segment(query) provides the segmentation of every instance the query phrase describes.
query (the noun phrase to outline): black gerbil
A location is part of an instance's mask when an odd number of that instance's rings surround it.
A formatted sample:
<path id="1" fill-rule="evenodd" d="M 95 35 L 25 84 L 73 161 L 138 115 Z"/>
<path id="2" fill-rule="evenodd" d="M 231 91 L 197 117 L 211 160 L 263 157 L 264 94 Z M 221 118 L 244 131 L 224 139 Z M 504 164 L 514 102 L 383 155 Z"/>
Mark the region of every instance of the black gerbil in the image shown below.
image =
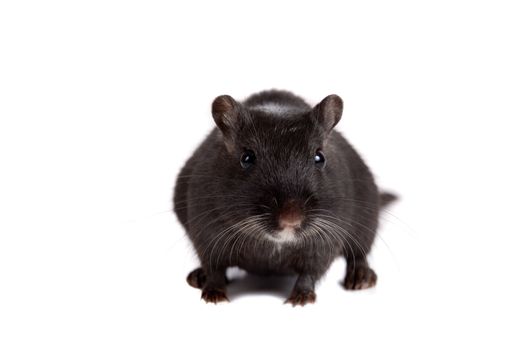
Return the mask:
<path id="1" fill-rule="evenodd" d="M 302 99 L 288 92 L 272 90 L 254 94 L 241 104 L 228 95 L 218 96 L 212 103 L 212 114 L 217 126 L 208 136 L 187 162 L 178 176 L 174 197 L 174 210 L 192 242 L 202 265 L 189 274 L 187 279 L 189 284 L 202 290 L 202 299 L 214 303 L 227 300 L 225 271 L 228 267 L 237 266 L 249 272 L 260 274 L 298 274 L 297 282 L 287 301 L 296 306 L 315 302 L 315 284 L 336 257 L 343 255 L 348 263 L 343 285 L 347 289 L 362 289 L 374 286 L 377 279 L 375 272 L 368 266 L 367 257 L 376 234 L 380 206 L 396 198 L 390 194 L 380 195 L 370 171 L 361 158 L 341 134 L 333 129 L 342 116 L 343 102 L 338 95 L 330 95 L 312 108 Z"/>

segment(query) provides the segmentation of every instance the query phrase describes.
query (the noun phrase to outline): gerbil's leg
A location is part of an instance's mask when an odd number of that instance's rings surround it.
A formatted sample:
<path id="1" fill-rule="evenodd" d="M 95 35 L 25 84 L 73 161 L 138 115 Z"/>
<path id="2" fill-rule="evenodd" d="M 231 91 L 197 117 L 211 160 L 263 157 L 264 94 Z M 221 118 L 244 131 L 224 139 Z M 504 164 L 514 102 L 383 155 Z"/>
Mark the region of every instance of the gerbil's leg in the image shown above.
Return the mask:
<path id="1" fill-rule="evenodd" d="M 290 303 L 294 306 L 299 305 L 303 306 L 309 303 L 314 303 L 316 299 L 315 289 L 315 285 L 316 279 L 313 275 L 307 274 L 300 274 L 293 289 L 291 294 L 285 303 Z"/>
<path id="2" fill-rule="evenodd" d="M 226 295 L 226 284 L 227 282 L 225 274 L 226 270 L 225 267 L 220 269 L 216 269 L 204 272 L 202 271 L 203 278 L 202 289 L 202 293 L 201 298 L 207 302 L 216 303 L 225 301 L 229 301 Z M 190 275 L 194 274 L 192 272 Z"/>
<path id="3" fill-rule="evenodd" d="M 362 208 L 358 208 L 353 219 L 354 229 L 352 236 L 350 245 L 345 246 L 344 253 L 347 263 L 347 268 L 345 277 L 343 283 L 343 287 L 348 290 L 357 290 L 370 288 L 375 286 L 377 281 L 377 274 L 370 268 L 367 260 L 367 256 L 371 249 L 376 234 L 377 224 L 377 216 L 371 211 L 365 210 Z"/>
<path id="4" fill-rule="evenodd" d="M 347 258 L 347 269 L 345 278 L 343 282 L 343 287 L 348 290 L 356 290 L 365 289 L 369 288 L 374 287 L 377 281 L 377 275 L 369 266 L 366 258 L 362 258 L 354 260 L 353 258 Z"/>

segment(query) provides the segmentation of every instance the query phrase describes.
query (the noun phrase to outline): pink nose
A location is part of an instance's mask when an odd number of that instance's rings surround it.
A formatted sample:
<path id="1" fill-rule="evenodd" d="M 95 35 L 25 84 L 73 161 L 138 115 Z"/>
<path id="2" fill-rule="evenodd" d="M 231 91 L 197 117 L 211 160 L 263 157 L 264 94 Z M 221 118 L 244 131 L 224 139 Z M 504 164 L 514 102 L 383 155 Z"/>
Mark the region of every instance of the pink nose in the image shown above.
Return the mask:
<path id="1" fill-rule="evenodd" d="M 278 219 L 279 223 L 279 228 L 283 229 L 288 228 L 299 228 L 304 218 L 302 210 L 299 204 L 296 200 L 289 200 L 284 203 L 280 211 Z"/>

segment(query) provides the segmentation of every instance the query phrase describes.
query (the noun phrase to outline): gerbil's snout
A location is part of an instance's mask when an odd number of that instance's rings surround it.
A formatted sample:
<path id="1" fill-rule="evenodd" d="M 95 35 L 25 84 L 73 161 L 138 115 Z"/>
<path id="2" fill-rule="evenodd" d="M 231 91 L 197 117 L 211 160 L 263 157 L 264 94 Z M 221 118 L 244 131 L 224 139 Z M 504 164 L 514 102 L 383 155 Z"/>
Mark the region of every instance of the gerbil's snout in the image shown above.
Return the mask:
<path id="1" fill-rule="evenodd" d="M 285 201 L 280 210 L 278 216 L 278 224 L 280 229 L 299 229 L 304 219 L 304 214 L 300 204 L 296 199 L 290 199 Z"/>

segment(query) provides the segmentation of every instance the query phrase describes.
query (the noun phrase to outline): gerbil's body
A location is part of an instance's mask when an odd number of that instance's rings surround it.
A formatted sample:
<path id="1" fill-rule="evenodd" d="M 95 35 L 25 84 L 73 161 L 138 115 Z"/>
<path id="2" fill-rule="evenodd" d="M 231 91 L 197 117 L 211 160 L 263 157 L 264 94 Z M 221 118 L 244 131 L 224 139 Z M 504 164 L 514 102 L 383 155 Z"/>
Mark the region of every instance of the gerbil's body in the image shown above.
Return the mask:
<path id="1" fill-rule="evenodd" d="M 349 263 L 344 285 L 348 289 L 359 289 L 374 286 L 377 276 L 368 266 L 366 258 L 374 239 L 378 222 L 380 199 L 373 177 L 362 159 L 344 138 L 333 128 L 342 115 L 342 100 L 333 94 L 313 108 L 298 97 L 283 91 L 267 91 L 251 96 L 242 105 L 228 96 L 220 96 L 213 102 L 212 113 L 218 128 L 214 129 L 186 163 L 177 180 L 174 199 L 174 209 L 196 250 L 202 265 L 188 276 L 188 283 L 203 290 L 203 299 L 213 302 L 226 300 L 226 267 L 237 266 L 250 272 L 261 274 L 291 273 L 299 276 L 288 302 L 304 305 L 315 300 L 314 286 L 336 257 L 343 255 Z"/>

